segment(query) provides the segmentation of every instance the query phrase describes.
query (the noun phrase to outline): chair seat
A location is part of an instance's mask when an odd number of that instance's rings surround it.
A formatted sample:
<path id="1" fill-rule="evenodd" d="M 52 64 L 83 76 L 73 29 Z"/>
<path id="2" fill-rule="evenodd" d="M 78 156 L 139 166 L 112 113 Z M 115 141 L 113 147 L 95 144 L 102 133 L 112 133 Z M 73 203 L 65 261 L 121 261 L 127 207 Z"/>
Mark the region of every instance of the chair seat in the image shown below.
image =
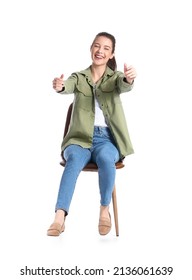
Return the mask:
<path id="1" fill-rule="evenodd" d="M 98 168 L 96 164 L 92 162 L 90 162 L 84 167 L 83 171 L 90 171 L 97 172 L 98 170 Z M 122 161 L 120 161 L 115 164 L 116 168 L 116 169 L 120 169 L 124 167 L 124 165 Z M 64 168 L 66 162 L 63 160 L 60 162 L 60 166 L 61 164 Z"/>

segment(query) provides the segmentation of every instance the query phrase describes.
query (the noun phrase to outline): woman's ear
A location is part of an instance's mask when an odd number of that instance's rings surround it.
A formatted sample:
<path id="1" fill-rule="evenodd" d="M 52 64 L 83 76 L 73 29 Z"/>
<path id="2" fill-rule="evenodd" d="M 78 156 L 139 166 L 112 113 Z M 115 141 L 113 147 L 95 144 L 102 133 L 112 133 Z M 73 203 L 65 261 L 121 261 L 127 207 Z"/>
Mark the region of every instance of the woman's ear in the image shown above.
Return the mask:
<path id="1" fill-rule="evenodd" d="M 113 58 L 115 54 L 113 53 L 110 57 L 111 60 Z"/>

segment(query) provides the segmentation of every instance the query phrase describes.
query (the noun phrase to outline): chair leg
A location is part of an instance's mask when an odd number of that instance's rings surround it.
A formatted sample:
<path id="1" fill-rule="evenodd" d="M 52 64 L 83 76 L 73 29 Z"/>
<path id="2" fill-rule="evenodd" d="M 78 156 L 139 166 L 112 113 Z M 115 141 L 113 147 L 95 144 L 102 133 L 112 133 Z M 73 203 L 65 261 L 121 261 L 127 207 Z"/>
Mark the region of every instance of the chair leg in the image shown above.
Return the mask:
<path id="1" fill-rule="evenodd" d="M 115 185 L 113 191 L 112 196 L 113 208 L 114 216 L 115 226 L 116 232 L 116 236 L 119 236 L 119 231 L 118 218 L 118 214 L 117 203 L 116 192 L 116 188 Z"/>

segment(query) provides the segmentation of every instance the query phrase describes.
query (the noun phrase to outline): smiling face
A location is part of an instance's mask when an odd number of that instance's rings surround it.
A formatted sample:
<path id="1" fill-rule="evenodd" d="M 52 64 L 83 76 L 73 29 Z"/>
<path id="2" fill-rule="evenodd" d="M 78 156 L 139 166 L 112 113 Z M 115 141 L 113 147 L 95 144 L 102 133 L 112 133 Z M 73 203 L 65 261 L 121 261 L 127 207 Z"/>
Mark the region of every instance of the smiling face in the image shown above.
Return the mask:
<path id="1" fill-rule="evenodd" d="M 104 36 L 100 36 L 96 37 L 91 47 L 91 56 L 93 64 L 98 66 L 102 66 L 107 64 L 108 60 L 113 58 L 114 54 L 113 53 L 113 48 L 112 41 L 108 38 Z"/>

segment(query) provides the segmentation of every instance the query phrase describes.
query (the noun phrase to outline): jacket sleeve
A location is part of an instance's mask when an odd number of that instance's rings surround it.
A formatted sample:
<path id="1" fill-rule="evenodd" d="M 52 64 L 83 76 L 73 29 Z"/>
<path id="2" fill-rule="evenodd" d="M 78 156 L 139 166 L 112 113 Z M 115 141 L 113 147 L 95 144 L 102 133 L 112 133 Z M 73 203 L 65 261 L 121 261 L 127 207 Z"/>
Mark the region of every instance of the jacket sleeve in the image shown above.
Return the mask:
<path id="1" fill-rule="evenodd" d="M 134 86 L 134 82 L 131 84 L 128 83 L 125 79 L 124 73 L 120 72 L 118 72 L 117 81 L 116 79 L 117 83 L 117 87 L 120 94 L 121 93 L 127 92 L 131 90 L 132 90 L 133 86 Z"/>
<path id="2" fill-rule="evenodd" d="M 75 91 L 76 86 L 78 77 L 76 73 L 72 73 L 74 74 L 71 74 L 67 80 L 64 80 L 64 85 L 63 90 L 58 93 L 62 94 L 67 94 L 74 93 Z"/>

